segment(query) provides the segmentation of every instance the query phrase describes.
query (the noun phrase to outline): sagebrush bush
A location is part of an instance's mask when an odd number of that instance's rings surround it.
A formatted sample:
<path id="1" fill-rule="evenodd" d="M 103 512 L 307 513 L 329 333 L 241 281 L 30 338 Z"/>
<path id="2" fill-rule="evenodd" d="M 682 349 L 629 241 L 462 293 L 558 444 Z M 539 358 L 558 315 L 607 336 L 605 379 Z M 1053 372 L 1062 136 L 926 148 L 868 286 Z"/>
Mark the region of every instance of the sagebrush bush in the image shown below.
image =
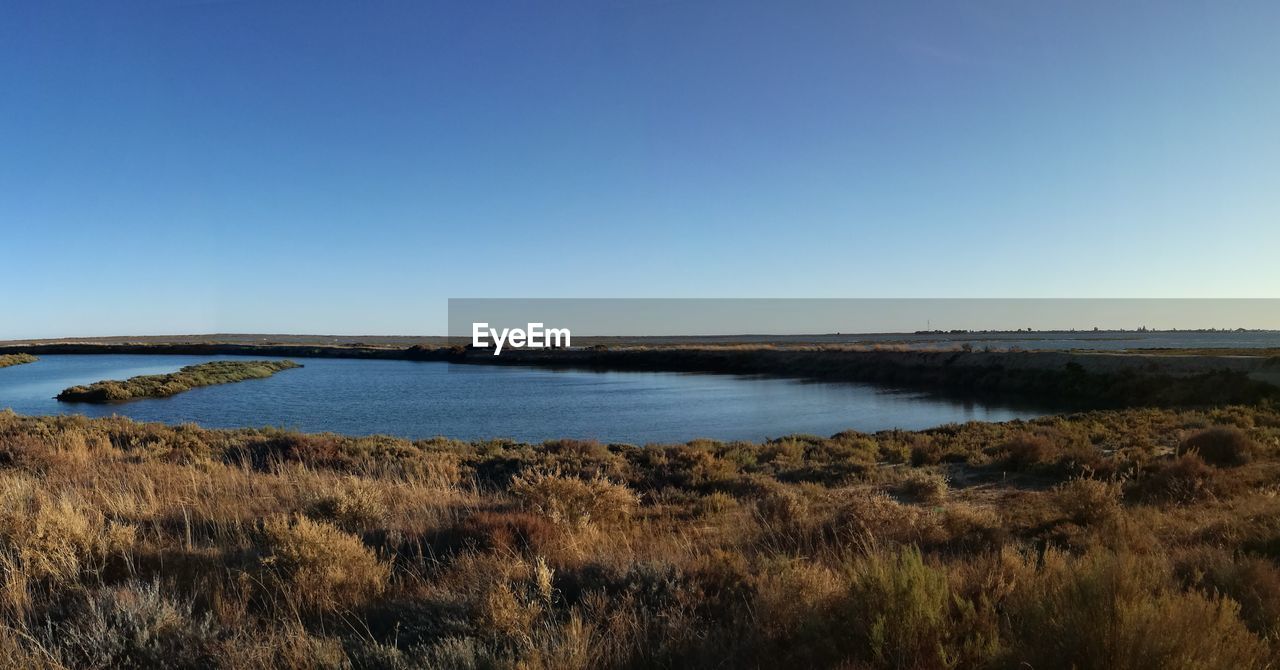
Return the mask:
<path id="1" fill-rule="evenodd" d="M 265 521 L 263 528 L 263 556 L 261 564 L 269 580 L 279 587 L 278 595 L 309 609 L 320 611 L 343 609 L 359 605 L 382 592 L 387 585 L 391 567 L 382 561 L 356 537 L 326 523 L 313 521 L 305 517 L 291 518 L 278 516 Z"/>
<path id="2" fill-rule="evenodd" d="M 940 473 L 912 470 L 897 485 L 898 492 L 906 498 L 928 505 L 938 505 L 946 499 L 949 489 L 949 485 L 946 477 Z"/>
<path id="3" fill-rule="evenodd" d="M 1178 456 L 1159 462 L 1142 475 L 1133 485 L 1133 489 L 1141 499 L 1160 502 L 1188 503 L 1212 498 L 1214 494 L 1215 473 L 1197 453 L 1187 452 Z"/>
<path id="4" fill-rule="evenodd" d="M 153 582 L 98 589 L 74 604 L 68 617 L 49 631 L 48 646 L 54 649 L 61 662 L 73 667 L 114 668 L 128 667 L 151 668 L 201 668 L 216 664 L 216 643 L 211 620 L 192 615 L 192 603 L 175 601 L 164 595 L 159 584 Z"/>
<path id="5" fill-rule="evenodd" d="M 791 487 L 776 487 L 756 500 L 756 517 L 770 530 L 805 528 L 811 524 L 813 517 L 811 504 L 800 492 Z"/>
<path id="6" fill-rule="evenodd" d="M 695 502 L 694 512 L 700 516 L 713 516 L 726 513 L 738 507 L 738 501 L 733 497 L 723 492 L 717 491 L 701 497 Z"/>
<path id="7" fill-rule="evenodd" d="M 1015 469 L 1024 469 L 1044 465 L 1055 461 L 1058 454 L 1058 448 L 1047 436 L 1031 434 L 1022 434 L 1014 437 L 1001 445 L 996 451 L 1002 454 L 1007 465 Z"/>
<path id="8" fill-rule="evenodd" d="M 328 521 L 348 531 L 358 531 L 378 527 L 385 519 L 389 511 L 384 501 L 383 488 L 373 481 L 348 476 L 333 490 L 319 494 L 308 510 L 308 515 L 319 520 Z"/>
<path id="9" fill-rule="evenodd" d="M 901 544 L 919 544 L 931 535 L 936 526 L 936 519 L 924 513 L 918 507 L 902 504 L 882 492 L 860 493 L 841 497 L 825 523 L 828 536 L 844 542 L 896 545 Z"/>
<path id="10" fill-rule="evenodd" d="M 9 569 L 4 577 L 8 580 L 33 580 L 63 583 L 74 581 L 85 570 L 100 564 L 109 557 L 127 551 L 135 541 L 135 528 L 127 524 L 108 520 L 101 512 L 79 497 L 69 493 L 56 496 L 49 494 L 34 480 L 24 476 L 0 475 L 0 550 Z"/>
<path id="11" fill-rule="evenodd" d="M 1230 596 L 1240 607 L 1240 616 L 1254 633 L 1271 640 L 1280 639 L 1280 568 L 1274 561 L 1255 556 L 1233 556 L 1224 552 L 1212 554 L 1215 560 L 1196 566 L 1198 583 L 1208 590 Z"/>
<path id="12" fill-rule="evenodd" d="M 540 552 L 562 541 L 563 533 L 561 526 L 545 517 L 531 512 L 515 511 L 501 512 L 479 511 L 464 517 L 457 528 L 461 544 L 474 545 L 480 548 L 508 552 Z"/>
<path id="13" fill-rule="evenodd" d="M 1178 453 L 1195 453 L 1207 463 L 1220 466 L 1238 466 L 1246 464 L 1253 460 L 1259 446 L 1245 432 L 1233 427 L 1215 427 L 1200 431 L 1186 438 L 1179 446 Z"/>
<path id="14" fill-rule="evenodd" d="M 924 668 L 945 666 L 949 639 L 951 595 L 945 574 L 925 564 L 919 550 L 907 548 L 888 553 L 874 553 L 853 563 L 849 568 L 849 589 L 843 602 L 836 605 L 838 619 L 852 643 L 849 650 L 854 658 L 877 668 Z"/>
<path id="15" fill-rule="evenodd" d="M 963 503 L 954 503 L 942 508 L 936 528 L 921 538 L 927 543 L 939 546 L 971 551 L 990 549 L 998 549 L 1006 544 L 1009 538 L 1009 532 L 999 514 L 993 509 L 989 507 Z M 931 533 L 936 533 L 938 537 L 929 537 Z"/>
<path id="16" fill-rule="evenodd" d="M 1081 559 L 1072 559 L 1054 553 L 1047 557 L 1036 579 L 1027 583 L 1007 602 L 1009 620 L 1016 633 L 1008 661 L 1012 664 L 1045 669 L 1103 668 L 1140 670 L 1148 668 L 1205 669 L 1260 668 L 1266 663 L 1267 650 L 1262 640 L 1248 630 L 1238 616 L 1239 605 L 1228 598 L 1182 591 L 1171 581 L 1166 566 L 1154 559 L 1097 549 Z"/>
<path id="17" fill-rule="evenodd" d="M 625 486 L 611 482 L 599 476 L 588 479 L 535 471 L 520 475 L 513 479 L 509 492 L 524 508 L 544 516 L 555 522 L 573 525 L 598 524 L 613 524 L 629 518 L 637 502 L 636 495 Z"/>
<path id="18" fill-rule="evenodd" d="M 1099 523 L 1110 520 L 1118 516 L 1122 509 L 1121 503 L 1122 483 L 1115 481 L 1102 481 L 1090 478 L 1076 477 L 1056 486 L 1052 492 L 1054 502 L 1057 507 L 1066 517 L 1079 524 Z"/>
<path id="19" fill-rule="evenodd" d="M 940 463 L 944 455 L 940 446 L 935 441 L 922 441 L 912 446 L 910 453 L 910 464 L 915 467 L 934 465 Z"/>

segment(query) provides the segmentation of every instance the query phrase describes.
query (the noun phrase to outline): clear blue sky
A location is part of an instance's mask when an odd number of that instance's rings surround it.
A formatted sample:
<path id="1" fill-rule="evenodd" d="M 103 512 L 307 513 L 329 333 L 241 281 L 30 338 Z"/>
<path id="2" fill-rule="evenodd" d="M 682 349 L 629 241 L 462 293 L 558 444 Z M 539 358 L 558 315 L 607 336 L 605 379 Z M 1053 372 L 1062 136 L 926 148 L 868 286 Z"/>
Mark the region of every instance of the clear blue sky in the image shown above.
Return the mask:
<path id="1" fill-rule="evenodd" d="M 1280 297 L 1280 2 L 892 2 L 703 0 L 504 2 L 119 2 L 36 0 L 0 5 L 0 337 L 207 332 L 443 333 L 447 297 Z"/>

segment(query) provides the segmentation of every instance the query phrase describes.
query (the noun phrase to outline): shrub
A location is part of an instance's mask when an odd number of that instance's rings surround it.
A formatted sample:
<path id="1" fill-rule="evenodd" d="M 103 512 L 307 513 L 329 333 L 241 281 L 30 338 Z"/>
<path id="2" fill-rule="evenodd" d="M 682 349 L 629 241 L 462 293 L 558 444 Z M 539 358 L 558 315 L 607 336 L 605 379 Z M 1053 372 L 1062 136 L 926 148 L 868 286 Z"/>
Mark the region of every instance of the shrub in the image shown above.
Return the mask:
<path id="1" fill-rule="evenodd" d="M 492 656 L 492 652 L 476 639 L 471 637 L 448 637 L 417 650 L 418 666 L 427 670 L 443 670 L 447 669 L 466 670 L 476 670 L 500 666 Z"/>
<path id="2" fill-rule="evenodd" d="M 925 564 L 918 549 L 906 548 L 890 553 L 874 553 L 854 563 L 849 572 L 849 590 L 845 601 L 837 606 L 840 613 L 839 619 L 852 639 L 854 656 L 881 668 L 920 668 L 944 666 L 950 595 L 945 575 Z"/>
<path id="3" fill-rule="evenodd" d="M 0 480 L 0 545 L 10 566 L 7 576 L 10 580 L 21 577 L 58 583 L 70 582 L 91 566 L 127 550 L 135 541 L 135 529 L 129 525 L 108 521 L 102 513 L 76 497 L 64 494 L 55 498 L 45 491 L 33 480 L 23 476 L 2 476 Z"/>
<path id="4" fill-rule="evenodd" d="M 1197 432 L 1183 441 L 1178 449 L 1178 454 L 1195 453 L 1207 463 L 1220 466 L 1236 466 L 1243 465 L 1253 460 L 1258 450 L 1257 444 L 1244 432 L 1234 427 L 1215 427 Z"/>
<path id="5" fill-rule="evenodd" d="M 1084 525 L 1103 522 L 1116 517 L 1121 511 L 1120 495 L 1122 486 L 1119 482 L 1107 482 L 1088 478 L 1076 477 L 1055 487 L 1052 491 L 1053 502 L 1063 514 L 1076 523 Z"/>
<path id="6" fill-rule="evenodd" d="M 1000 446 L 997 451 L 1003 455 L 1004 462 L 1011 468 L 1021 470 L 1045 464 L 1055 460 L 1058 451 L 1054 443 L 1044 435 L 1023 434 L 1014 437 Z"/>
<path id="7" fill-rule="evenodd" d="M 935 543 L 943 546 L 971 551 L 997 549 L 1005 544 L 1010 533 L 999 515 L 990 508 L 963 503 L 952 503 L 942 508 L 939 520 L 939 537 L 935 539 Z"/>
<path id="8" fill-rule="evenodd" d="M 900 494 L 911 500 L 930 505 L 937 505 L 942 503 L 946 498 L 949 488 L 946 477 L 938 473 L 911 471 L 898 485 L 897 489 Z"/>
<path id="9" fill-rule="evenodd" d="M 355 537 L 329 524 L 300 517 L 291 520 L 281 515 L 267 520 L 263 528 L 265 556 L 260 560 L 271 581 L 281 588 L 281 593 L 306 608 L 321 611 L 335 610 L 359 604 L 383 591 L 389 578 L 390 566 L 379 561 L 376 556 Z"/>
<path id="10" fill-rule="evenodd" d="M 941 462 L 944 454 L 940 446 L 936 443 L 932 441 L 921 441 L 912 446 L 910 454 L 910 461 L 911 465 L 917 467 L 931 465 L 935 465 Z"/>
<path id="11" fill-rule="evenodd" d="M 772 440 L 759 449 L 759 458 L 762 463 L 771 464 L 777 468 L 796 467 L 803 463 L 805 452 L 805 443 L 796 437 Z"/>
<path id="12" fill-rule="evenodd" d="M 298 621 L 285 621 L 280 628 L 269 630 L 267 639 L 248 642 L 241 640 L 238 645 L 224 645 L 219 665 L 230 668 L 279 668 L 293 670 L 344 670 L 351 667 L 351 660 L 343 648 L 340 639 L 309 631 Z M 254 646 L 261 646 L 257 651 Z"/>
<path id="13" fill-rule="evenodd" d="M 382 490 L 375 482 L 355 477 L 347 477 L 339 486 L 337 490 L 320 495 L 311 505 L 308 511 L 308 515 L 319 520 L 329 521 L 348 531 L 357 531 L 376 527 L 385 520 L 388 512 Z"/>
<path id="14" fill-rule="evenodd" d="M 497 549 L 505 552 L 516 551 L 538 552 L 553 545 L 562 536 L 561 528 L 544 517 L 527 512 L 515 511 L 499 512 L 478 511 L 462 519 L 457 528 L 459 545 L 474 545 L 484 549 Z"/>
<path id="15" fill-rule="evenodd" d="M 772 489 L 763 496 L 756 500 L 756 518 L 769 529 L 776 532 L 783 532 L 809 525 L 812 519 L 810 504 L 800 493 L 790 487 L 781 486 Z"/>
<path id="16" fill-rule="evenodd" d="M 1169 460 L 1160 463 L 1145 473 L 1141 480 L 1135 483 L 1134 490 L 1141 499 L 1179 503 L 1188 503 L 1213 497 L 1214 471 L 1195 453 L 1188 452 Z"/>
<path id="17" fill-rule="evenodd" d="M 487 634 L 501 640 L 520 640 L 528 638 L 529 632 L 542 610 L 539 603 L 529 598 L 523 593 L 517 593 L 508 583 L 500 582 L 489 585 L 476 605 L 477 626 Z"/>
<path id="18" fill-rule="evenodd" d="M 1280 639 L 1280 568 L 1270 561 L 1262 558 L 1246 556 L 1237 556 L 1230 560 L 1225 560 L 1206 567 L 1203 579 L 1205 586 L 1230 597 L 1240 605 L 1240 615 L 1252 631 L 1259 635 L 1272 640 Z"/>
<path id="19" fill-rule="evenodd" d="M 902 504 L 882 493 L 867 494 L 863 493 L 841 498 L 839 506 L 827 521 L 827 535 L 839 542 L 878 545 L 885 543 L 894 544 L 918 544 L 935 530 L 933 520 L 917 507 Z"/>
<path id="20" fill-rule="evenodd" d="M 1167 571 L 1153 559 L 1097 550 L 1075 561 L 1056 554 L 1047 554 L 1044 568 L 1008 602 L 1008 619 L 1013 644 L 1007 664 L 1047 670 L 1081 668 L 1143 669 L 1148 668 L 1223 669 L 1262 667 L 1267 652 L 1264 643 L 1247 629 L 1238 616 L 1239 605 L 1228 599 L 1172 589 Z"/>
<path id="21" fill-rule="evenodd" d="M 510 494 L 517 499 L 523 508 L 546 517 L 554 522 L 576 525 L 616 523 L 629 518 L 637 502 L 636 495 L 624 485 L 616 484 L 598 476 L 591 479 L 583 479 L 536 471 L 523 474 L 514 478 L 510 487 Z"/>
<path id="22" fill-rule="evenodd" d="M 738 507 L 738 501 L 733 497 L 723 492 L 716 491 L 707 495 L 699 497 L 693 505 L 694 513 L 702 517 L 712 517 L 726 513 Z"/>
<path id="23" fill-rule="evenodd" d="M 141 667 L 202 668 L 215 664 L 213 627 L 208 619 L 198 620 L 192 616 L 190 601 L 184 604 L 165 597 L 157 583 L 127 585 L 98 590 L 76 605 L 69 617 L 51 630 L 50 646 L 56 649 L 63 662 L 74 667 Z"/>
<path id="24" fill-rule="evenodd" d="M 772 636 L 802 635 L 808 633 L 826 636 L 828 632 L 820 628 L 818 619 L 831 604 L 845 596 L 847 585 L 842 575 L 816 562 L 798 559 L 778 562 L 769 566 L 770 570 L 756 580 L 752 594 L 753 608 L 757 613 L 761 628 Z"/>

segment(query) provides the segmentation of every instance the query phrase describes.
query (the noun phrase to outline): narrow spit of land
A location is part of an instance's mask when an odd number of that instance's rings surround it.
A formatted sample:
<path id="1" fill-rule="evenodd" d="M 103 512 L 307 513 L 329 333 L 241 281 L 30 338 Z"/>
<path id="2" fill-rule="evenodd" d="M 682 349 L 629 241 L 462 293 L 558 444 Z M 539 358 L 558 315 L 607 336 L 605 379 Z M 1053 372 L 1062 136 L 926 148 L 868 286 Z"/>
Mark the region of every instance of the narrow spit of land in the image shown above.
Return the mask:
<path id="1" fill-rule="evenodd" d="M 303 366 L 290 360 L 277 361 L 219 361 L 187 366 L 174 373 L 136 376 L 124 381 L 114 380 L 104 380 L 85 386 L 76 386 L 64 390 L 56 397 L 60 402 L 115 403 L 141 398 L 159 398 L 168 397 L 198 387 L 269 377 L 280 371 Z"/>
<path id="2" fill-rule="evenodd" d="M 35 362 L 39 359 L 35 356 L 27 354 L 6 354 L 0 356 L 0 368 L 4 368 L 29 363 Z"/>

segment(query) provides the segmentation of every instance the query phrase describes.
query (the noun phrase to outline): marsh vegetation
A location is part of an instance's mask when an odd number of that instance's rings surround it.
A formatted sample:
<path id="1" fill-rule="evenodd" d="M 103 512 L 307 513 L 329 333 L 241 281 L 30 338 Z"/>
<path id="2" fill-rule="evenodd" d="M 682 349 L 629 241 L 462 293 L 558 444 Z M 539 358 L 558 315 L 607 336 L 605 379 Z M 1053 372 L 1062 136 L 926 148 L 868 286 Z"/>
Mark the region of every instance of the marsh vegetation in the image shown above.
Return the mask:
<path id="1" fill-rule="evenodd" d="M 36 362 L 38 358 L 32 355 L 19 353 L 21 354 L 4 354 L 0 355 L 0 368 Z"/>
<path id="2" fill-rule="evenodd" d="M 980 667 L 1251 668 L 1280 662 L 1280 410 L 1264 405 L 1197 410 L 1104 411 L 1004 424 L 968 423 L 915 432 L 843 433 L 827 438 L 798 435 L 761 443 L 703 441 L 641 447 L 564 440 L 540 444 L 359 438 L 269 430 L 216 430 L 74 416 L 36 417 L 0 412 L 0 656 L 22 667 L 392 667 L 409 668 L 750 667 L 975 668 Z"/>
<path id="3" fill-rule="evenodd" d="M 290 360 L 262 361 L 219 361 L 187 366 L 174 373 L 136 376 L 123 381 L 113 380 L 104 380 L 85 386 L 76 386 L 65 389 L 56 396 L 57 400 L 66 402 L 113 403 L 142 398 L 159 398 L 168 397 L 198 387 L 230 383 L 252 379 L 266 378 L 280 371 L 303 366 Z"/>

